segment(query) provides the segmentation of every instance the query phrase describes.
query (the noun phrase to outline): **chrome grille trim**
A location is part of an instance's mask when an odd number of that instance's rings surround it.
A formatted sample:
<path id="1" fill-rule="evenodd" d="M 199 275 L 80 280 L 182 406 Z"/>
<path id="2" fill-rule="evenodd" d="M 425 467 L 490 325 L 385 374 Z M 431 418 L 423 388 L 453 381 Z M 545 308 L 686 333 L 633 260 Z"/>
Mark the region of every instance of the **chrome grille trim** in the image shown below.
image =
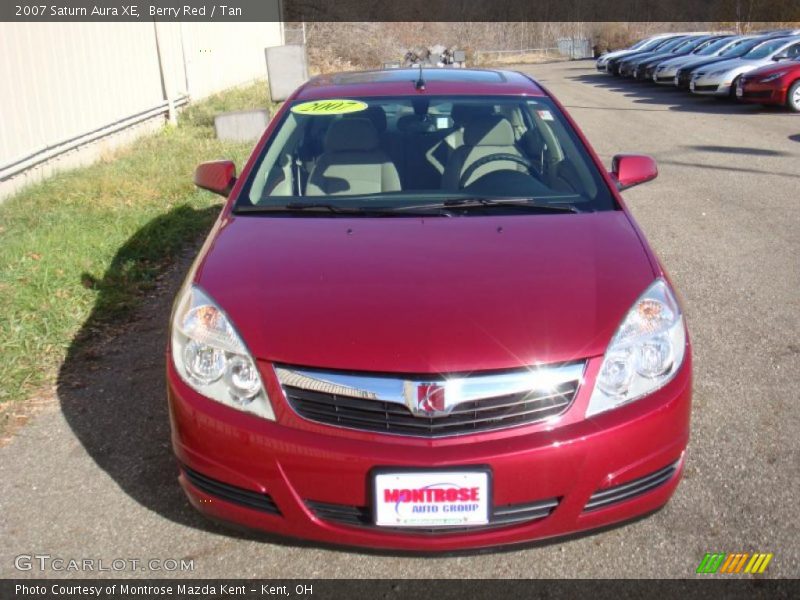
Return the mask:
<path id="1" fill-rule="evenodd" d="M 284 366 L 275 366 L 277 376 L 289 404 L 297 414 L 309 420 L 345 428 L 426 437 L 464 434 L 528 424 L 563 414 L 572 403 L 583 380 L 585 362 L 550 366 L 538 366 L 507 372 L 470 375 L 418 377 L 336 372 Z M 418 407 L 420 387 L 436 387 L 442 392 L 441 405 L 433 409 Z"/>

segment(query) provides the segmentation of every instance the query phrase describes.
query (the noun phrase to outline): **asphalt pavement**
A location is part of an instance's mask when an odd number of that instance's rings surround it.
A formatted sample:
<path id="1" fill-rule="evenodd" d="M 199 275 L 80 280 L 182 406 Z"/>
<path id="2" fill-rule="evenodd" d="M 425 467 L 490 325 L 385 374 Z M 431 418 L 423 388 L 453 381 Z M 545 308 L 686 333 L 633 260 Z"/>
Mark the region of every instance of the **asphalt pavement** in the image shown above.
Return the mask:
<path id="1" fill-rule="evenodd" d="M 655 156 L 661 172 L 657 180 L 624 193 L 625 199 L 681 292 L 695 351 L 695 389 L 691 439 L 685 477 L 669 505 L 649 518 L 593 535 L 518 549 L 451 556 L 409 556 L 323 548 L 237 533 L 205 521 L 188 504 L 178 486 L 171 452 L 163 379 L 163 347 L 172 296 L 192 255 L 188 251 L 176 270 L 167 275 L 130 324 L 89 351 L 71 351 L 59 377 L 57 398 L 34 417 L 0 453 L 0 577 L 128 576 L 261 577 L 414 577 L 418 578 L 503 577 L 691 577 L 706 552 L 774 552 L 766 576 L 800 577 L 800 520 L 796 514 L 800 492 L 800 396 L 800 115 L 695 97 L 673 89 L 625 82 L 595 72 L 591 61 L 520 67 L 541 80 L 567 107 L 607 165 L 615 153 L 646 153 Z M 193 571 L 153 571 L 134 569 L 78 572 L 15 568 L 15 559 L 22 554 L 67 559 L 92 559 L 108 568 L 115 559 L 193 560 Z M 90 336 L 94 325 L 87 323 L 83 333 Z"/>

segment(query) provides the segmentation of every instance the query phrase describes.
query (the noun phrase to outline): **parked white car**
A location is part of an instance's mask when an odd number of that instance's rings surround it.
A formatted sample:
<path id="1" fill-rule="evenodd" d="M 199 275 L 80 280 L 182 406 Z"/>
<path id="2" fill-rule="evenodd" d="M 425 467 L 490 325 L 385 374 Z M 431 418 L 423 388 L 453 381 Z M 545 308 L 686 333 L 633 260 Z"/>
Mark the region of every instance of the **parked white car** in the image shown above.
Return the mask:
<path id="1" fill-rule="evenodd" d="M 694 73 L 690 85 L 690 91 L 694 94 L 718 96 L 733 96 L 737 80 L 745 73 L 781 60 L 790 60 L 800 58 L 800 36 L 792 36 L 768 40 L 758 45 L 749 52 L 740 58 L 713 64 Z"/>

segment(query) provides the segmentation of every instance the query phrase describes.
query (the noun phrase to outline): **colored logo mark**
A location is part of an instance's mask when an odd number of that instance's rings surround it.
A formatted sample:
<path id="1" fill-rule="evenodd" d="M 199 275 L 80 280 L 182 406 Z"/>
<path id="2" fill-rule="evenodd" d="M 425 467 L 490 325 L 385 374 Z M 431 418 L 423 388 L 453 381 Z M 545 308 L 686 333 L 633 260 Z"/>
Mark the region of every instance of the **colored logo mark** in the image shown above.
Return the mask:
<path id="1" fill-rule="evenodd" d="M 746 573 L 755 574 L 764 572 L 773 557 L 773 553 L 706 553 L 696 571 L 697 573 L 704 574 L 723 573 L 727 574 Z"/>

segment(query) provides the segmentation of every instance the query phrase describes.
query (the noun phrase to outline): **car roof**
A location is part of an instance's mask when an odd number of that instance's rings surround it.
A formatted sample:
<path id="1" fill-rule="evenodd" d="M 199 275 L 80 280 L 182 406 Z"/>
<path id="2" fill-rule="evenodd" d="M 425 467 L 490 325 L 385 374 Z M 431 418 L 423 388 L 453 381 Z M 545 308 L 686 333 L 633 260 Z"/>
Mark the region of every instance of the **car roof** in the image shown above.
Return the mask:
<path id="1" fill-rule="evenodd" d="M 785 36 L 781 35 L 776 37 L 768 37 L 763 40 L 759 45 L 753 48 L 759 47 L 764 44 L 771 43 L 779 42 L 783 45 L 790 45 L 799 41 L 800 41 L 800 35 L 795 35 Z"/>
<path id="2" fill-rule="evenodd" d="M 344 72 L 322 75 L 313 78 L 298 90 L 297 100 L 308 100 L 341 97 L 361 97 L 439 95 L 481 96 L 488 95 L 531 96 L 545 96 L 543 89 L 531 78 L 515 71 L 432 67 L 422 69 L 422 76 L 425 82 L 424 89 L 417 89 L 416 83 L 420 75 L 420 68 L 410 68 Z"/>

